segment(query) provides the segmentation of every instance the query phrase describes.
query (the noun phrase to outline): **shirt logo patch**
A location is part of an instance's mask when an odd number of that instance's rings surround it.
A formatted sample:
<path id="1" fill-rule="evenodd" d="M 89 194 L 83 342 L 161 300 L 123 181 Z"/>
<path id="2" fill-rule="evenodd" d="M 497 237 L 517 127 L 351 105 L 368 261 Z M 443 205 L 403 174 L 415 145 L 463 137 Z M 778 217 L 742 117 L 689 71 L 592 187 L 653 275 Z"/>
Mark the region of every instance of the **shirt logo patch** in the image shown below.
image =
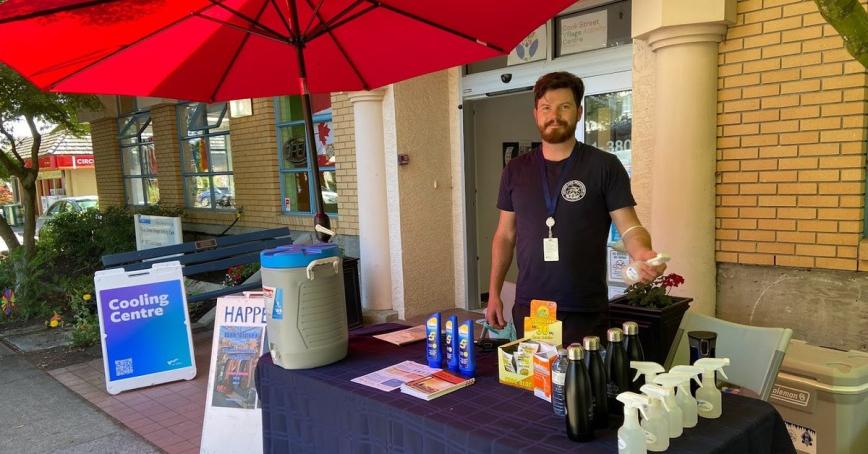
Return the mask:
<path id="1" fill-rule="evenodd" d="M 561 194 L 564 200 L 571 202 L 575 202 L 581 200 L 586 194 L 586 188 L 583 182 L 579 180 L 571 180 L 565 184 L 562 188 Z"/>

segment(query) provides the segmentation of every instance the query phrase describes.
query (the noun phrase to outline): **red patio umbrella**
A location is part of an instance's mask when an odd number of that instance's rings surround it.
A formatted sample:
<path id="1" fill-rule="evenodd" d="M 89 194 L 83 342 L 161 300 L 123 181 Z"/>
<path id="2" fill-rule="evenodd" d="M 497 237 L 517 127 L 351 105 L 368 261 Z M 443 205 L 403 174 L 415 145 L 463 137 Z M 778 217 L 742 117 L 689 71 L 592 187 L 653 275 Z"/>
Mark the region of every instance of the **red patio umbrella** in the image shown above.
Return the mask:
<path id="1" fill-rule="evenodd" d="M 0 52 L 0 60 L 42 89 L 58 92 L 160 97 L 207 102 L 296 94 L 302 95 L 310 162 L 321 187 L 308 94 L 370 89 L 426 73 L 506 53 L 535 28 L 576 1 L 570 0 L 141 0 L 9 0 L 0 5 L 0 41 L 6 44 Z M 330 225 L 317 189 L 315 223 Z"/>

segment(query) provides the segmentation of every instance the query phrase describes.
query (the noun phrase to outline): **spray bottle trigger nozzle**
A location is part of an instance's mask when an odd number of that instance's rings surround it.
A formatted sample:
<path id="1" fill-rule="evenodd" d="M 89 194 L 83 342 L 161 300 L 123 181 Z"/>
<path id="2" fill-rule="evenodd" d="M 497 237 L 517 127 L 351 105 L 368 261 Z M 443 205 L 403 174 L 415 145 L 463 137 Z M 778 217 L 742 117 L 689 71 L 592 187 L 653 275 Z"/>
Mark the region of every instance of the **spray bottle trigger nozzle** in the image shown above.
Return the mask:
<path id="1" fill-rule="evenodd" d="M 656 256 L 650 259 L 646 260 L 646 264 L 653 266 L 658 266 L 669 261 L 671 258 L 670 256 L 664 253 L 658 253 Z"/>

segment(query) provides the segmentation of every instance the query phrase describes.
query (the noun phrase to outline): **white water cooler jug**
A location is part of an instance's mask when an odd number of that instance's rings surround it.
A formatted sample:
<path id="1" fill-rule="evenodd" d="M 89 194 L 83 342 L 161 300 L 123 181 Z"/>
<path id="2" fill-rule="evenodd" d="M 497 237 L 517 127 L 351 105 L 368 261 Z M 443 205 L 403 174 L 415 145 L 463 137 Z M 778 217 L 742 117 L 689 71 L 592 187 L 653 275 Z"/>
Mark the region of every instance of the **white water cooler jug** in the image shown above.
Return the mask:
<path id="1" fill-rule="evenodd" d="M 260 255 L 262 284 L 266 297 L 268 347 L 274 363 L 286 369 L 303 369 L 323 366 L 343 359 L 347 354 L 348 334 L 342 263 L 338 247 L 333 244 L 283 246 L 263 251 Z"/>

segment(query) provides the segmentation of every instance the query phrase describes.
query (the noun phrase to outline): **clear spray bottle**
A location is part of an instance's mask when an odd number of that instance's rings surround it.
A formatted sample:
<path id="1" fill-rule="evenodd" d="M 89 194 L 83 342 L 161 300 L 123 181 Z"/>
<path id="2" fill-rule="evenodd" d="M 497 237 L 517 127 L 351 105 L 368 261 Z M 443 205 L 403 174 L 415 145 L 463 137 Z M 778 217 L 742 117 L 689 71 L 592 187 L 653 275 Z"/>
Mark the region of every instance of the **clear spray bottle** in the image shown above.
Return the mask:
<path id="1" fill-rule="evenodd" d="M 702 386 L 696 392 L 696 399 L 698 403 L 698 412 L 699 416 L 710 419 L 714 419 L 720 417 L 722 410 L 721 391 L 717 388 L 715 377 L 718 370 L 723 378 L 728 378 L 721 368 L 730 364 L 730 358 L 703 358 L 696 361 L 694 365 L 702 370 Z"/>
<path id="2" fill-rule="evenodd" d="M 690 390 L 690 385 L 691 379 L 695 380 L 698 385 L 700 384 L 699 375 L 702 371 L 699 367 L 683 365 L 679 365 L 671 368 L 669 373 L 682 378 L 677 387 L 676 401 L 681 408 L 684 428 L 691 428 L 696 426 L 698 421 L 698 416 L 697 403 Z"/>
<path id="3" fill-rule="evenodd" d="M 669 418 L 667 412 L 666 404 L 664 400 L 666 393 L 665 389 L 658 385 L 652 384 L 646 384 L 641 387 L 641 391 L 649 398 L 649 405 L 647 411 L 647 418 L 641 422 L 646 434 L 646 447 L 649 451 L 656 452 L 662 452 L 669 448 Z"/>
<path id="4" fill-rule="evenodd" d="M 635 284 L 641 280 L 641 277 L 638 270 L 638 261 L 633 261 L 623 269 L 623 280 L 629 285 Z M 669 261 L 671 257 L 663 253 L 659 253 L 654 257 L 645 261 L 646 264 L 653 266 L 659 266 Z"/>
<path id="5" fill-rule="evenodd" d="M 645 384 L 653 384 L 653 381 L 657 374 L 665 372 L 665 369 L 660 364 L 649 361 L 630 361 L 630 368 L 638 370 L 636 376 L 633 378 L 633 382 L 639 381 L 638 386 L 641 390 L 641 386 Z"/>
<path id="6" fill-rule="evenodd" d="M 624 422 L 617 432 L 618 438 L 618 454 L 643 454 L 647 453 L 645 432 L 639 424 L 638 413 L 641 412 L 644 419 L 648 419 L 645 409 L 649 406 L 649 400 L 647 396 L 631 392 L 623 392 L 615 398 L 624 405 Z"/>
<path id="7" fill-rule="evenodd" d="M 675 398 L 675 388 L 682 379 L 678 376 L 666 373 L 655 376 L 654 383 L 661 385 L 665 389 L 666 393 L 664 399 L 666 404 L 669 421 L 669 438 L 676 438 L 682 435 L 683 429 L 683 418 L 682 411 Z"/>

